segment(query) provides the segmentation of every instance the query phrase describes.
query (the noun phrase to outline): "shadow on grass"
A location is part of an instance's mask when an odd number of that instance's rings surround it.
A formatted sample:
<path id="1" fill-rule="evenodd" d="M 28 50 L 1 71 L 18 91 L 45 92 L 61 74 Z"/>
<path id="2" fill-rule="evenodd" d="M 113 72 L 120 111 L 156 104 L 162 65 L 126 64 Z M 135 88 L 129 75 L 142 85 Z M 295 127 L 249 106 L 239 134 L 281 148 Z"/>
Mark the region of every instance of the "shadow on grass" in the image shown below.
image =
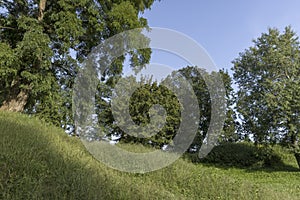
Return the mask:
<path id="1" fill-rule="evenodd" d="M 3 120 L 0 115 L 0 135 L 2 143 L 0 147 L 0 199 L 97 199 L 101 198 L 106 199 L 120 199 L 125 191 L 115 183 L 116 178 L 113 173 L 107 172 L 112 170 L 99 169 L 95 167 L 96 164 L 86 151 L 80 141 L 70 137 L 63 133 L 51 133 L 51 131 L 38 124 L 26 124 L 26 122 L 19 124 L 9 120 Z M 134 195 L 139 199 L 143 197 L 138 192 Z M 123 180 L 118 180 L 121 184 Z"/>
<path id="2" fill-rule="evenodd" d="M 258 171 L 273 172 L 279 171 L 288 172 L 300 172 L 300 169 L 294 166 L 283 161 L 282 156 L 270 147 L 266 146 L 262 146 L 258 147 L 251 143 L 225 143 L 215 147 L 205 158 L 199 159 L 197 153 L 188 153 L 183 156 L 194 163 L 200 163 L 206 166 L 212 166 L 225 169 L 236 168 L 243 169 L 248 172 L 254 172 Z M 292 154 L 286 155 L 287 156 L 294 157 Z"/>

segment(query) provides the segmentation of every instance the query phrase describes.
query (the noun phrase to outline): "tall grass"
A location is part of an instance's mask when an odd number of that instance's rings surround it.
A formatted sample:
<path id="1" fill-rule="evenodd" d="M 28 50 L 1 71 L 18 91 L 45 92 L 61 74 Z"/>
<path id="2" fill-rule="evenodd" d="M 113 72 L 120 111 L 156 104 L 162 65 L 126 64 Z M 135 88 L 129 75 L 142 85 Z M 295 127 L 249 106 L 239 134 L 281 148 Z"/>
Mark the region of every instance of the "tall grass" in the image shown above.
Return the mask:
<path id="1" fill-rule="evenodd" d="M 161 170 L 145 174 L 134 174 L 116 171 L 95 160 L 85 149 L 79 139 L 66 135 L 62 130 L 48 125 L 40 120 L 19 114 L 0 112 L 0 199 L 300 199 L 300 173 L 282 169 L 278 171 L 258 170 L 251 170 L 235 168 L 225 168 L 204 164 L 195 164 L 187 159 L 179 159 L 173 164 Z M 295 165 L 292 155 L 278 147 L 276 147 L 285 162 L 290 165 Z M 144 147 L 133 145 L 122 145 L 122 147 L 135 152 L 140 151 Z"/>

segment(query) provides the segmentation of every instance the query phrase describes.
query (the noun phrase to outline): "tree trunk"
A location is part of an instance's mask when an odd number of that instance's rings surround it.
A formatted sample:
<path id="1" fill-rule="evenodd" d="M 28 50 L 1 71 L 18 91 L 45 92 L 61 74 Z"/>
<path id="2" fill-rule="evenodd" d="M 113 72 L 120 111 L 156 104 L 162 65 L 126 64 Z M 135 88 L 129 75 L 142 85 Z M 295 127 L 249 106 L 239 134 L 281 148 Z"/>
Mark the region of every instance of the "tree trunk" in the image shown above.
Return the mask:
<path id="1" fill-rule="evenodd" d="M 0 108 L 0 110 L 9 111 L 17 112 L 21 112 L 23 111 L 28 99 L 28 94 L 23 90 L 21 90 L 13 96 L 10 97 L 6 100 L 5 100 Z"/>
<path id="2" fill-rule="evenodd" d="M 19 88 L 20 83 L 19 82 L 18 80 L 14 80 L 11 85 L 11 89 L 7 98 L 3 103 L 0 108 L 0 110 L 10 111 L 17 112 L 23 112 L 28 100 L 28 94 L 29 96 L 28 90 L 24 90 Z M 38 21 L 42 21 L 44 17 L 44 12 L 46 8 L 46 4 L 47 0 L 40 0 L 39 3 L 38 7 L 39 9 L 38 17 Z"/>
<path id="3" fill-rule="evenodd" d="M 296 132 L 292 130 L 291 129 L 292 134 L 291 135 L 291 144 L 293 147 L 294 148 L 298 148 L 298 145 L 297 132 Z"/>
<path id="4" fill-rule="evenodd" d="M 46 0 L 40 0 L 39 5 L 39 10 L 38 21 L 42 21 L 44 16 L 44 12 L 46 7 Z"/>

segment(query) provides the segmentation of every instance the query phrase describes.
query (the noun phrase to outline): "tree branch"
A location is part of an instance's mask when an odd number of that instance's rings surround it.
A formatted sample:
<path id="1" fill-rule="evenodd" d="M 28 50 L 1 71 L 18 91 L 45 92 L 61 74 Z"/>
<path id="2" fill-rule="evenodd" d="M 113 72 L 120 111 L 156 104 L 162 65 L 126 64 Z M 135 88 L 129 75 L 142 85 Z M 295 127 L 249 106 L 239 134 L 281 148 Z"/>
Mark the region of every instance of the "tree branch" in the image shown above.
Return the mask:
<path id="1" fill-rule="evenodd" d="M 44 12 L 46 7 L 46 1 L 48 0 L 40 0 L 39 5 L 39 10 L 38 21 L 42 21 L 44 16 Z"/>
<path id="2" fill-rule="evenodd" d="M 17 28 L 8 27 L 4 26 L 0 26 L 0 29 L 6 29 L 15 30 Z"/>

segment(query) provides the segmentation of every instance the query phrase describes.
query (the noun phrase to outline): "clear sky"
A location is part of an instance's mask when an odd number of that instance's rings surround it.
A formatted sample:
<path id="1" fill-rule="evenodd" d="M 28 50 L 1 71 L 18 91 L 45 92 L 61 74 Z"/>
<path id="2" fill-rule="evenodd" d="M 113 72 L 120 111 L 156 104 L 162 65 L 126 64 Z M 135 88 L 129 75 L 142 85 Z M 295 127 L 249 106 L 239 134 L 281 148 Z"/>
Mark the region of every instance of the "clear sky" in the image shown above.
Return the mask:
<path id="1" fill-rule="evenodd" d="M 252 40 L 260 36 L 262 32 L 267 32 L 268 28 L 277 28 L 282 31 L 285 26 L 291 25 L 294 30 L 300 36 L 300 0 L 164 0 L 155 2 L 152 8 L 144 13 L 143 16 L 148 19 L 149 26 L 173 29 L 189 36 L 198 42 L 203 47 L 204 47 L 214 61 L 217 67 L 229 69 L 232 67 L 231 61 L 238 57 L 239 52 L 241 52 L 252 45 Z M 156 52 L 154 52 L 151 62 L 166 64 L 172 67 L 177 68 L 185 67 L 186 63 L 184 61 L 175 59 L 171 56 Z"/>

